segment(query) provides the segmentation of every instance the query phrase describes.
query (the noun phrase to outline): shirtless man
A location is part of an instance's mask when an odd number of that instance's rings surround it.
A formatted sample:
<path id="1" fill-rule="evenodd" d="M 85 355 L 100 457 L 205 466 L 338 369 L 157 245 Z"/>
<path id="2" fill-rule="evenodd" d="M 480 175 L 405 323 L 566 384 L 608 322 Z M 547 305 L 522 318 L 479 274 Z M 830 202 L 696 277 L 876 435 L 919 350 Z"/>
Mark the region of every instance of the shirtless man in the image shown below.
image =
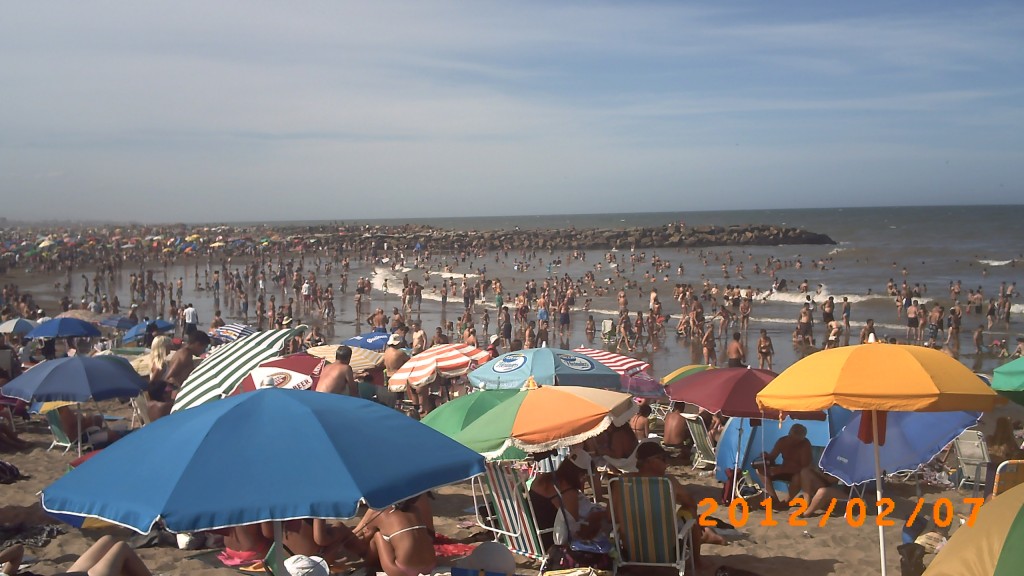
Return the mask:
<path id="1" fill-rule="evenodd" d="M 385 366 L 386 372 L 389 376 L 395 374 L 410 358 L 408 354 L 401 348 L 402 340 L 402 336 L 396 333 L 390 336 L 385 350 L 383 353 L 383 361 Z M 407 384 L 405 391 L 408 399 L 412 401 L 415 409 L 422 415 L 426 414 L 421 408 L 419 391 L 415 388 Z"/>
<path id="2" fill-rule="evenodd" d="M 417 354 L 426 348 L 427 340 L 425 332 L 422 328 L 419 320 L 412 323 L 413 330 L 411 347 L 413 355 Z"/>
<path id="3" fill-rule="evenodd" d="M 907 328 L 906 335 L 906 339 L 910 341 L 918 339 L 918 330 L 920 326 L 920 319 L 918 318 L 919 308 L 918 309 L 919 304 L 917 300 L 913 300 L 910 306 L 906 310 Z"/>
<path id="4" fill-rule="evenodd" d="M 317 392 L 331 393 L 343 395 L 358 396 L 358 389 L 350 363 L 352 355 L 352 349 L 346 345 L 340 345 L 336 351 L 334 363 L 327 364 L 323 369 L 316 388 Z"/>
<path id="5" fill-rule="evenodd" d="M 800 311 L 798 321 L 798 334 L 805 344 L 810 346 L 814 345 L 813 331 L 813 318 L 811 309 L 809 303 L 805 303 Z"/>
<path id="6" fill-rule="evenodd" d="M 174 390 L 173 398 L 196 366 L 194 358 L 203 355 L 206 351 L 210 343 L 210 337 L 205 332 L 195 331 L 188 336 L 188 344 L 175 353 L 170 361 L 164 378 Z"/>
<path id="7" fill-rule="evenodd" d="M 734 332 L 731 340 L 727 346 L 728 367 L 739 368 L 744 367 L 746 360 L 746 350 L 741 340 L 741 336 L 740 332 Z"/>
<path id="8" fill-rule="evenodd" d="M 876 335 L 875 330 L 874 323 L 873 319 L 866 319 L 866 326 L 861 330 L 860 337 L 860 343 L 863 344 L 868 343 L 871 336 Z"/>
<path id="9" fill-rule="evenodd" d="M 795 423 L 791 428 L 788 435 L 778 440 L 771 451 L 762 455 L 763 464 L 759 466 L 758 470 L 766 479 L 764 483 L 766 492 L 774 504 L 782 504 L 773 486 L 773 480 L 779 480 L 790 483 L 788 494 L 793 495 L 800 491 L 800 471 L 810 465 L 812 460 L 812 451 L 810 442 L 806 438 L 807 431 L 805 426 Z M 775 458 L 782 457 L 782 464 L 774 464 Z"/>

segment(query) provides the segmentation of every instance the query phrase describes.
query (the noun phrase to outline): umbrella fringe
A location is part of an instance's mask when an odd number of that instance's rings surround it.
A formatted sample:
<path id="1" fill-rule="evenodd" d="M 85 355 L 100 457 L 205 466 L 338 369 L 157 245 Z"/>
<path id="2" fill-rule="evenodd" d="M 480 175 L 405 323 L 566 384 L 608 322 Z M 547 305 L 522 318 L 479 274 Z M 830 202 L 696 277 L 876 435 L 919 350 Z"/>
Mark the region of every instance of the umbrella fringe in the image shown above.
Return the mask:
<path id="1" fill-rule="evenodd" d="M 535 444 L 526 443 L 514 438 L 510 439 L 511 445 L 527 452 L 541 452 L 575 445 L 595 437 L 599 435 L 613 425 L 613 419 L 609 416 L 605 416 L 597 426 L 589 430 L 575 435 L 567 436 L 551 441 Z"/>

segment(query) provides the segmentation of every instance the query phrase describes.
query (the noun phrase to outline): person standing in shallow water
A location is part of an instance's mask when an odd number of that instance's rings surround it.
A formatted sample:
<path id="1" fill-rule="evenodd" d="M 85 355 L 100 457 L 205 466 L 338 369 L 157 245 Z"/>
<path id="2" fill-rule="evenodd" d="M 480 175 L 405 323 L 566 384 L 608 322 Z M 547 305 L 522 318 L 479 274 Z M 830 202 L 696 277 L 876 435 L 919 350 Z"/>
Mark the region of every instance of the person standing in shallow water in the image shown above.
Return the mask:
<path id="1" fill-rule="evenodd" d="M 757 345 L 759 364 L 759 368 L 762 369 L 772 370 L 772 364 L 774 352 L 773 344 L 771 339 L 768 335 L 766 329 L 760 329 L 760 336 Z"/>
<path id="2" fill-rule="evenodd" d="M 727 347 L 727 353 L 728 367 L 732 367 L 737 368 L 745 366 L 746 358 L 746 350 L 741 340 L 741 336 L 740 332 L 735 332 L 732 334 L 732 338 Z"/>

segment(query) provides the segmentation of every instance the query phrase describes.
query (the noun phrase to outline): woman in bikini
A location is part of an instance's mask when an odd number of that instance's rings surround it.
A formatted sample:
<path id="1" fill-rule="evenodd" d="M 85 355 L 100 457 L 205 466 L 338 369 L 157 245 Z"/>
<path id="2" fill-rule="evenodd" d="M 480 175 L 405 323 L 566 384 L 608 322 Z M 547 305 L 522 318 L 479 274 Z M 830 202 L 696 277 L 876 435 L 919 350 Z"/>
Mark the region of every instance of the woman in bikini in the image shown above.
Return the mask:
<path id="1" fill-rule="evenodd" d="M 389 576 L 416 576 L 422 573 L 430 573 L 436 565 L 436 557 L 434 547 L 434 533 L 428 493 L 414 497 L 382 510 L 369 510 L 355 530 L 356 534 L 368 542 L 364 558 L 368 566 L 379 567 Z"/>

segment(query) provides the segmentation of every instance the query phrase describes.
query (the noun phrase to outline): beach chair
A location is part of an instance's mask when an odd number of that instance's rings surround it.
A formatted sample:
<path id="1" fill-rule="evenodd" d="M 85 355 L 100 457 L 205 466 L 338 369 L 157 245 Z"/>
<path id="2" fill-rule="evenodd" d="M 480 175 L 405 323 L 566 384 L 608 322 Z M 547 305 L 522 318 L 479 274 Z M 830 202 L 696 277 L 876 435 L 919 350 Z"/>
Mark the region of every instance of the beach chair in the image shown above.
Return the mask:
<path id="1" fill-rule="evenodd" d="M 712 467 L 716 465 L 716 453 L 709 436 L 703 419 L 694 414 L 683 414 L 687 424 L 689 431 L 694 443 L 693 461 L 692 469 L 702 468 L 710 464 Z"/>
<path id="2" fill-rule="evenodd" d="M 609 487 L 613 530 L 612 539 L 617 551 L 617 560 L 614 570 L 616 574 L 621 566 L 663 566 L 676 568 L 681 576 L 686 573 L 687 564 L 695 572 L 692 543 L 692 528 L 696 519 L 690 519 L 683 523 L 678 520 L 671 482 L 667 478 L 647 477 L 619 477 L 611 480 Z"/>
<path id="3" fill-rule="evenodd" d="M 615 322 L 611 319 L 604 319 L 601 323 L 601 334 L 602 340 L 606 343 L 615 343 L 617 340 L 617 332 Z"/>
<path id="4" fill-rule="evenodd" d="M 962 489 L 965 484 L 972 484 L 972 496 L 977 496 L 980 487 L 984 487 L 987 479 L 988 466 L 990 462 L 985 438 L 982 432 L 974 429 L 969 429 L 961 433 L 954 442 L 955 449 L 961 474 L 961 479 L 957 488 Z"/>
<path id="5" fill-rule="evenodd" d="M 669 404 L 665 404 L 656 402 L 650 404 L 651 412 L 650 419 L 657 419 L 663 421 L 667 415 L 672 410 L 675 402 L 671 400 Z"/>
<path id="6" fill-rule="evenodd" d="M 55 447 L 63 447 L 66 454 L 77 443 L 73 441 L 63 428 L 58 411 L 56 410 L 51 410 L 46 413 L 46 417 L 52 436 L 53 440 L 47 451 L 51 450 Z M 93 449 L 92 443 L 82 442 L 82 451 Z"/>
<path id="7" fill-rule="evenodd" d="M 1008 460 L 1001 463 L 996 469 L 995 478 L 992 496 L 996 496 L 1016 486 L 1024 483 L 1024 460 Z"/>
<path id="8" fill-rule="evenodd" d="M 150 398 L 148 392 L 144 391 L 138 397 L 130 399 L 133 410 L 132 418 L 130 427 L 134 430 L 137 418 L 141 428 L 151 423 L 148 410 L 148 405 Z"/>
<path id="9" fill-rule="evenodd" d="M 472 479 L 472 486 L 476 521 L 479 526 L 494 533 L 498 541 L 515 554 L 542 562 L 541 572 L 547 551 L 542 543 L 542 534 L 553 532 L 553 528 L 544 530 L 538 529 L 534 510 L 529 498 L 525 478 L 511 461 L 486 462 L 485 474 Z M 487 511 L 487 519 L 480 514 L 482 509 Z"/>

